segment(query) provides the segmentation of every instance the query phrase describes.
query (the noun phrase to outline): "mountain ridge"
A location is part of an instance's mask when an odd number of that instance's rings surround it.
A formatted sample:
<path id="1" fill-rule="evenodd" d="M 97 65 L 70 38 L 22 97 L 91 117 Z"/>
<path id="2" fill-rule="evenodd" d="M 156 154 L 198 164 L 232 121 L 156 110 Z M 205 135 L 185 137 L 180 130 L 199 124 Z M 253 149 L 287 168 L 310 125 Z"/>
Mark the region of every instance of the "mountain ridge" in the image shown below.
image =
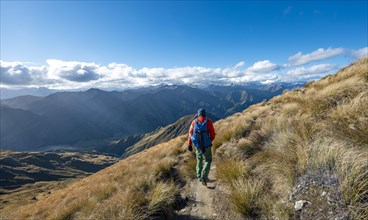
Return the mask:
<path id="1" fill-rule="evenodd" d="M 175 122 L 163 127 L 159 127 L 153 131 L 145 134 L 139 135 L 134 135 L 112 140 L 107 140 L 101 143 L 95 150 L 100 152 L 112 154 L 125 158 L 139 152 L 149 148 L 158 144 L 166 142 L 176 137 L 183 135 L 187 133 L 189 129 L 191 121 L 197 116 L 193 114 L 191 115 L 187 115 L 179 119 Z M 208 112 L 208 118 L 215 122 L 219 119 Z"/>
<path id="2" fill-rule="evenodd" d="M 198 89 L 187 86 L 173 85 L 166 85 L 161 87 L 146 88 L 142 90 L 129 90 L 121 92 L 113 91 L 105 91 L 98 89 L 92 89 L 82 92 L 57 92 L 45 97 L 23 96 L 11 99 L 1 100 L 1 118 L 1 130 L 9 130 L 8 124 L 14 124 L 8 118 L 7 114 L 14 114 L 24 118 L 32 113 L 40 116 L 35 120 L 28 119 L 29 123 L 20 123 L 20 127 L 14 127 L 11 132 L 3 132 L 1 138 L 1 146 L 6 149 L 17 150 L 36 150 L 48 146 L 78 145 L 80 143 L 122 136 L 138 135 L 150 132 L 158 127 L 173 123 L 181 117 L 196 112 L 198 107 L 204 107 L 209 112 L 213 113 L 217 118 L 221 118 L 244 109 L 250 105 L 264 100 L 281 93 L 285 87 L 281 87 L 276 91 L 264 91 L 254 90 L 246 92 L 246 87 L 238 87 L 229 94 Z M 40 131 L 32 134 L 32 138 L 23 141 L 22 137 L 27 137 L 27 131 Z M 19 108 L 29 112 L 12 110 Z M 4 111 L 5 105 L 9 107 Z M 3 123 L 3 117 L 7 122 Z"/>

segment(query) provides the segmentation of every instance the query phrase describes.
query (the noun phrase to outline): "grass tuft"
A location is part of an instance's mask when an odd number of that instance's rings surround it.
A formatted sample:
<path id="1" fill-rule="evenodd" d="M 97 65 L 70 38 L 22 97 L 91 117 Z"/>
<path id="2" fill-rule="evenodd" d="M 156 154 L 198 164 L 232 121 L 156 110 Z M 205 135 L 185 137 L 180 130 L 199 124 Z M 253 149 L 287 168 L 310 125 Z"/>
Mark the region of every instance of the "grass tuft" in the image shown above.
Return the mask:
<path id="1" fill-rule="evenodd" d="M 196 159 L 194 153 L 190 153 L 188 158 L 187 156 L 187 158 L 183 160 L 183 162 L 180 167 L 179 172 L 182 177 L 185 178 L 192 180 L 196 178 L 196 171 L 195 173 L 196 167 Z"/>
<path id="2" fill-rule="evenodd" d="M 162 182 L 158 182 L 151 192 L 149 199 L 148 208 L 152 214 L 154 214 L 162 212 L 169 212 L 171 207 L 175 204 L 175 199 L 178 192 L 178 189 L 174 182 L 170 182 L 166 183 Z"/>
<path id="3" fill-rule="evenodd" d="M 246 165 L 244 161 L 238 160 L 228 159 L 224 159 L 222 160 L 217 163 L 222 165 L 217 166 L 216 173 L 216 178 L 220 180 L 226 184 L 232 184 L 233 182 L 239 180 L 237 179 L 248 177 L 250 174 L 250 168 Z"/>
<path id="4" fill-rule="evenodd" d="M 261 198 L 264 194 L 264 184 L 262 180 L 241 179 L 237 179 L 232 185 L 230 196 L 230 200 L 235 210 L 245 216 L 251 217 L 255 217 L 260 216 L 260 210 L 262 210 L 262 202 L 261 204 L 262 199 Z"/>

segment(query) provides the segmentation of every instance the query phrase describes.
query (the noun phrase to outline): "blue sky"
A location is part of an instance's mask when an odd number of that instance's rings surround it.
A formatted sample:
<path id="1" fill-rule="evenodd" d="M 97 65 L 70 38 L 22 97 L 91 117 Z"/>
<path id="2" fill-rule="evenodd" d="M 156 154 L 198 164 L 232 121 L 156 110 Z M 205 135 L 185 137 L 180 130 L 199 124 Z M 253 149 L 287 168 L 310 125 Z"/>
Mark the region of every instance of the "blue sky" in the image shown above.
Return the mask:
<path id="1" fill-rule="evenodd" d="M 132 85 L 143 86 L 165 81 L 169 83 L 194 83 L 202 79 L 195 74 L 201 74 L 203 79 L 210 79 L 214 82 L 232 83 L 258 80 L 262 81 L 309 80 L 316 79 L 346 65 L 367 54 L 368 38 L 368 10 L 367 1 L 284 1 L 280 2 L 272 1 L 161 1 L 157 2 L 145 1 L 1 1 L 1 87 L 45 86 L 52 88 L 86 88 L 90 87 L 113 88 L 127 87 Z"/>

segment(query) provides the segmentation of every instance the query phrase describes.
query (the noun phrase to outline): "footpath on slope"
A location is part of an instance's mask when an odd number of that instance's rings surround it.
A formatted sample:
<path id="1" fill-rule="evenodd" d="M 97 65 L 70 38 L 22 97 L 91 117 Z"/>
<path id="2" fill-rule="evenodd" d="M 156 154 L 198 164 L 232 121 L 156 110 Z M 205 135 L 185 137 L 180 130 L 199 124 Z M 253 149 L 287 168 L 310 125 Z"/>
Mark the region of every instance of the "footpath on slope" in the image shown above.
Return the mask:
<path id="1" fill-rule="evenodd" d="M 178 211 L 177 216 L 178 214 L 178 219 L 185 220 L 208 219 L 217 219 L 217 214 L 213 202 L 214 195 L 216 191 L 217 183 L 214 177 L 216 168 L 215 164 L 212 164 L 209 176 L 210 181 L 207 185 L 207 187 L 203 185 L 198 179 L 196 179 L 190 182 L 189 189 L 188 201 L 187 206 L 182 209 Z"/>
<path id="2" fill-rule="evenodd" d="M 197 178 L 189 183 L 187 198 L 187 205 L 176 213 L 176 219 L 183 220 L 197 220 L 212 219 L 216 220 L 218 219 L 225 220 L 229 219 L 234 220 L 242 219 L 238 216 L 233 215 L 227 202 L 224 198 L 224 194 L 226 194 L 226 190 L 222 187 L 220 182 L 216 180 L 215 176 L 216 170 L 216 165 L 217 164 L 213 163 L 210 172 L 209 177 L 210 181 L 205 187 Z"/>

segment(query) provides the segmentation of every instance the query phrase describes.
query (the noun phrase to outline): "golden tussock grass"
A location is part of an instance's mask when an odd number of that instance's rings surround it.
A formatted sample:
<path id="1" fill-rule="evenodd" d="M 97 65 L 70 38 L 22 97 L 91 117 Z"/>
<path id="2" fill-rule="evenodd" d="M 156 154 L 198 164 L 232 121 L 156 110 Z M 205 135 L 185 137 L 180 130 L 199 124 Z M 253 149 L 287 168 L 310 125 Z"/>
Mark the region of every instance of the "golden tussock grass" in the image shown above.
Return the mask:
<path id="1" fill-rule="evenodd" d="M 221 132 L 225 132 L 224 137 L 220 137 L 216 143 L 218 157 L 226 159 L 217 165 L 217 176 L 230 190 L 229 198 L 234 205 L 234 210 L 251 218 L 255 211 L 264 218 L 291 218 L 293 214 L 293 201 L 288 200 L 298 178 L 314 170 L 338 176 L 339 188 L 351 218 L 358 219 L 368 219 L 368 110 L 368 58 L 364 58 L 345 68 L 335 75 L 328 76 L 319 81 L 310 83 L 305 87 L 292 91 L 287 91 L 282 95 L 275 97 L 268 102 L 252 106 L 241 114 L 235 115 L 219 122 L 217 126 Z M 244 163 L 251 169 L 244 179 L 244 170 L 238 166 Z"/>
<path id="2" fill-rule="evenodd" d="M 233 187 L 230 194 L 230 200 L 235 210 L 241 214 L 246 216 L 253 217 L 259 216 L 260 211 L 261 211 L 264 204 L 265 204 L 262 197 L 265 196 L 264 189 L 264 184 L 262 180 L 252 179 L 240 179 L 233 182 L 232 187 Z"/>
<path id="3" fill-rule="evenodd" d="M 336 133 L 340 138 L 349 140 L 353 141 L 356 145 L 360 146 L 364 146 L 368 145 L 368 112 L 367 108 L 368 98 L 368 91 L 366 90 L 357 95 L 354 99 L 347 101 L 332 111 L 329 116 L 329 121 L 333 124 L 329 128 L 332 133 Z"/>
<path id="4" fill-rule="evenodd" d="M 183 159 L 183 162 L 179 169 L 179 172 L 182 177 L 187 179 L 192 180 L 196 178 L 196 171 L 195 173 L 196 167 L 196 162 L 195 153 L 189 153 L 187 157 Z"/>
<path id="5" fill-rule="evenodd" d="M 165 215 L 171 211 L 176 199 L 179 190 L 175 182 L 175 177 L 172 173 L 179 161 L 178 155 L 182 152 L 181 147 L 185 138 L 181 137 L 149 149 L 125 159 L 62 190 L 57 191 L 49 197 L 27 206 L 22 207 L 7 218 L 14 219 L 145 219 L 158 215 Z"/>
<path id="6" fill-rule="evenodd" d="M 222 145 L 220 144 L 230 141 L 231 139 L 235 139 L 247 135 L 254 125 L 257 116 L 263 113 L 268 109 L 267 106 L 262 106 L 262 103 L 254 106 L 249 107 L 247 111 L 249 114 L 246 115 L 241 113 L 237 113 L 225 119 L 219 121 L 215 123 L 216 134 L 216 138 L 213 143 L 214 150 L 215 150 Z"/>
<path id="7" fill-rule="evenodd" d="M 354 148 L 354 144 L 342 141 L 337 141 L 331 138 L 319 139 L 311 145 L 311 155 L 312 159 L 309 165 L 309 168 L 323 170 L 335 173 L 338 177 L 340 184 L 340 189 L 344 198 L 345 202 L 347 202 L 354 218 L 360 219 L 366 219 L 368 216 L 368 208 L 367 204 L 368 198 L 368 160 L 367 162 L 368 154 L 367 149 Z"/>
<path id="8" fill-rule="evenodd" d="M 169 209 L 175 202 L 175 197 L 178 191 L 177 187 L 174 182 L 170 181 L 172 182 L 161 182 L 157 183 L 151 192 L 150 191 L 148 208 L 151 212 L 156 213 L 164 210 L 171 211 L 166 209 Z"/>
<path id="9" fill-rule="evenodd" d="M 250 168 L 244 163 L 246 162 L 241 160 L 227 159 L 222 159 L 217 162 L 217 163 L 222 165 L 218 166 L 217 165 L 216 174 L 217 179 L 222 181 L 229 185 L 234 184 L 232 183 L 238 180 L 238 179 L 248 177 L 250 173 Z"/>

